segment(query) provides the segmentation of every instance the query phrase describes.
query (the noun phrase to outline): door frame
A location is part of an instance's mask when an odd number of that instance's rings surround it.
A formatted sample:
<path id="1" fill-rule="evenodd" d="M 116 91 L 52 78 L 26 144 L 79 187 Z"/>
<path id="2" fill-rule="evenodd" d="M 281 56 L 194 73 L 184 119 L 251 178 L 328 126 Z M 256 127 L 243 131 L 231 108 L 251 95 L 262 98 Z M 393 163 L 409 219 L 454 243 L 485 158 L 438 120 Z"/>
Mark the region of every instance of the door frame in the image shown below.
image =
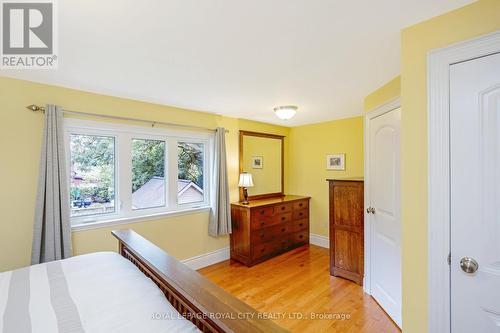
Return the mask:
<path id="1" fill-rule="evenodd" d="M 365 172 L 364 183 L 364 259 L 364 272 L 365 272 L 363 284 L 363 291 L 371 296 L 371 241 L 372 235 L 371 220 L 369 214 L 367 214 L 366 209 L 370 202 L 369 186 L 370 182 L 368 170 L 370 165 L 369 160 L 370 142 L 369 138 L 370 124 L 370 120 L 399 108 L 401 108 L 401 102 L 400 97 L 397 97 L 373 109 L 366 113 L 364 117 L 364 168 Z"/>
<path id="2" fill-rule="evenodd" d="M 450 252 L 450 203 L 450 136 L 450 105 L 449 101 L 450 95 L 449 71 L 451 65 L 470 60 L 494 54 L 500 52 L 500 30 L 493 33 L 438 49 L 430 51 L 427 58 L 428 62 L 427 83 L 428 91 L 428 222 L 428 333 L 449 333 L 451 329 L 451 304 L 450 267 L 448 263 L 448 256 Z"/>

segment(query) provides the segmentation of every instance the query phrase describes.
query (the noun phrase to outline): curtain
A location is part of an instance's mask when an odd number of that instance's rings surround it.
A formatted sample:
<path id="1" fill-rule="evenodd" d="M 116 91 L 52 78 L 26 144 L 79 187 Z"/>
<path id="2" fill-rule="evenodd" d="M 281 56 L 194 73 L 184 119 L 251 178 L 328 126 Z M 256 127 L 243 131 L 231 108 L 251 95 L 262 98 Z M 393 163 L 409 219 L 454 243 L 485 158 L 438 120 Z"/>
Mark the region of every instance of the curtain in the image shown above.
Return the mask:
<path id="1" fill-rule="evenodd" d="M 36 264 L 70 257 L 72 252 L 71 243 L 71 230 L 69 216 L 69 188 L 65 156 L 63 126 L 63 111 L 59 106 L 47 105 L 45 109 L 45 125 L 43 133 L 41 155 L 39 171 L 39 181 L 36 202 L 34 228 L 32 248 L 32 264 Z"/>
<path id="2" fill-rule="evenodd" d="M 217 128 L 215 133 L 214 152 L 213 185 L 212 205 L 209 226 L 209 235 L 216 237 L 223 235 L 231 234 L 231 226 L 230 203 L 227 166 L 225 136 L 225 128 Z"/>

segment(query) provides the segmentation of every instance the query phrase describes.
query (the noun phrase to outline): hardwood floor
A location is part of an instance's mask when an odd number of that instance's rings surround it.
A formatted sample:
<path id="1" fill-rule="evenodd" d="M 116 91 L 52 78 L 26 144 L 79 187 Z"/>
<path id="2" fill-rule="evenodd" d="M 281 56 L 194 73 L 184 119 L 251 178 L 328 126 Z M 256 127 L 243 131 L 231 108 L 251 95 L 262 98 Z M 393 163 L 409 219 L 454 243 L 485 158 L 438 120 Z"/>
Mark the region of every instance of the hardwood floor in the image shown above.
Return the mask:
<path id="1" fill-rule="evenodd" d="M 374 300 L 372 297 L 363 293 L 362 287 L 344 279 L 330 276 L 329 271 L 329 254 L 327 249 L 311 245 L 299 248 L 249 268 L 237 262 L 228 260 L 199 270 L 199 272 L 215 283 L 261 312 L 268 314 L 280 325 L 294 332 L 340 332 L 345 333 L 372 332 L 401 332 L 398 328 Z M 318 316 L 331 316 L 331 318 L 318 318 Z"/>

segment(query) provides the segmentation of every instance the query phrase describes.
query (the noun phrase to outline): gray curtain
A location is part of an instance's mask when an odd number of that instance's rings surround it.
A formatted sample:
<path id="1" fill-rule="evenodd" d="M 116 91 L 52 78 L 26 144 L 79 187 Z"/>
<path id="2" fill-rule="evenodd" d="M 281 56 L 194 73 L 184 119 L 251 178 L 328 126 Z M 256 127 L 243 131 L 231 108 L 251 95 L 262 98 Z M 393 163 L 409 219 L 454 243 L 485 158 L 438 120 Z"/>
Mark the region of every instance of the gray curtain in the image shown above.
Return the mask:
<path id="1" fill-rule="evenodd" d="M 63 119 L 62 108 L 52 105 L 47 105 L 45 109 L 45 127 L 43 132 L 38 189 L 36 202 L 34 228 L 32 248 L 32 264 L 36 264 L 70 257 L 72 253 L 71 242 L 71 230 L 69 216 L 69 189 L 64 146 Z"/>
<path id="2" fill-rule="evenodd" d="M 225 128 L 216 128 L 215 139 L 213 178 L 212 206 L 209 224 L 209 235 L 216 237 L 223 235 L 231 234 L 231 226 L 230 203 L 227 166 L 225 136 Z"/>

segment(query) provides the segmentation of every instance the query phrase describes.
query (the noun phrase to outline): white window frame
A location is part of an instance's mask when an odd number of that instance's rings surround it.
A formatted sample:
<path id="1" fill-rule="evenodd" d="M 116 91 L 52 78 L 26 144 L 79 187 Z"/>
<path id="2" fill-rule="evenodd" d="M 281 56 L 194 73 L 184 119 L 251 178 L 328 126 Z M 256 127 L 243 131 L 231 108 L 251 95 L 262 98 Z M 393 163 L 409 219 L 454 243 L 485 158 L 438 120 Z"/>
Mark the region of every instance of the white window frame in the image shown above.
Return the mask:
<path id="1" fill-rule="evenodd" d="M 211 170 L 212 164 L 214 133 L 140 126 L 67 118 L 64 122 L 65 145 L 67 160 L 67 171 L 71 168 L 70 135 L 74 134 L 113 137 L 115 141 L 115 154 L 114 158 L 115 166 L 115 213 L 75 217 L 71 218 L 72 229 L 84 229 L 122 223 L 149 220 L 166 216 L 182 214 L 194 211 L 210 209 L 211 179 L 212 175 Z M 132 209 L 132 194 L 131 190 L 132 184 L 132 139 L 159 140 L 165 142 L 165 173 L 166 189 L 164 206 L 138 209 Z M 178 142 L 199 143 L 204 144 L 203 179 L 204 200 L 198 202 L 178 204 L 177 188 L 178 168 Z"/>

